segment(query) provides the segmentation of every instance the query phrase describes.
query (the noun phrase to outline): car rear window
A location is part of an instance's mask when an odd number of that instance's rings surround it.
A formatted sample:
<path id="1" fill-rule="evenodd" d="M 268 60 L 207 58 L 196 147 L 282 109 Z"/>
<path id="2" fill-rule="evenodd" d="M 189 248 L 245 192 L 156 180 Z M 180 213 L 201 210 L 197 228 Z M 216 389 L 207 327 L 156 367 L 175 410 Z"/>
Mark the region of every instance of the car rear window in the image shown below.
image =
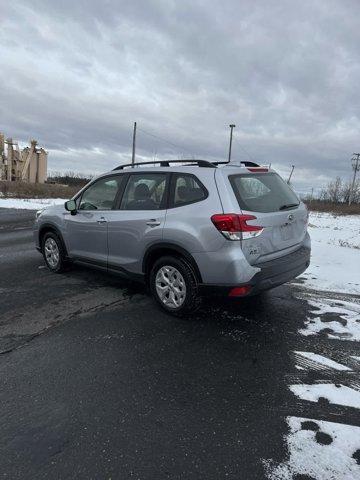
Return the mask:
<path id="1" fill-rule="evenodd" d="M 265 213 L 288 209 L 298 205 L 299 201 L 298 197 L 279 175 L 275 173 L 257 173 L 252 174 L 232 175 L 229 178 L 240 207 L 242 210 Z"/>

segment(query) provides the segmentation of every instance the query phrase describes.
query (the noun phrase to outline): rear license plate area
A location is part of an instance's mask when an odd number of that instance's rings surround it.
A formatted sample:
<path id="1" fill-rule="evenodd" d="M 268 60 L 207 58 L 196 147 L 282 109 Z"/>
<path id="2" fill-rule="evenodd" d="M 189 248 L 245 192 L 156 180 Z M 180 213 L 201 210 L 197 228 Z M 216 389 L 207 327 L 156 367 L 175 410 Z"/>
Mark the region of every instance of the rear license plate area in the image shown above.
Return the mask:
<path id="1" fill-rule="evenodd" d="M 285 241 L 290 240 L 292 237 L 293 239 L 293 228 L 291 224 L 287 224 L 280 227 L 280 235 L 282 240 Z"/>

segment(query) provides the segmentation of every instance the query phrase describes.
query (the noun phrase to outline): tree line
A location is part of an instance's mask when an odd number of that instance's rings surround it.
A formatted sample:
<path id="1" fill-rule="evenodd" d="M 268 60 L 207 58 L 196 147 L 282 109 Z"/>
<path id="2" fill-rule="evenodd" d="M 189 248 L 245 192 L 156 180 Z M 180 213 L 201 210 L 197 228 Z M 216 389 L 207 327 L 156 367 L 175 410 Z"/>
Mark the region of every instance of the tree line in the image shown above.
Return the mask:
<path id="1" fill-rule="evenodd" d="M 352 181 L 345 181 L 338 177 L 336 179 L 328 183 L 326 187 L 321 190 L 319 195 L 317 199 L 324 202 L 339 203 L 348 203 L 350 195 L 351 189 Z M 353 189 L 352 198 L 352 203 L 360 204 L 360 180 L 357 180 L 354 185 Z"/>

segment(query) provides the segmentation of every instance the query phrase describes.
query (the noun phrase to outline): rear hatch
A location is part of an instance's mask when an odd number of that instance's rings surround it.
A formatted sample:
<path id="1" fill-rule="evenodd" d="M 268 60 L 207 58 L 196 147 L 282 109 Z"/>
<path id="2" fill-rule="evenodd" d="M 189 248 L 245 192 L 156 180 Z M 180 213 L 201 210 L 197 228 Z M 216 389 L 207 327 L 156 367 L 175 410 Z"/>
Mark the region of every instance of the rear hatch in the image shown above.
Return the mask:
<path id="1" fill-rule="evenodd" d="M 305 237 L 307 226 L 307 210 L 290 187 L 274 172 L 256 172 L 230 175 L 229 179 L 242 213 L 252 215 L 257 218 L 247 220 L 247 224 L 260 226 L 264 229 L 254 237 L 242 240 L 242 249 L 249 263 L 255 265 L 290 253 L 298 248 Z"/>

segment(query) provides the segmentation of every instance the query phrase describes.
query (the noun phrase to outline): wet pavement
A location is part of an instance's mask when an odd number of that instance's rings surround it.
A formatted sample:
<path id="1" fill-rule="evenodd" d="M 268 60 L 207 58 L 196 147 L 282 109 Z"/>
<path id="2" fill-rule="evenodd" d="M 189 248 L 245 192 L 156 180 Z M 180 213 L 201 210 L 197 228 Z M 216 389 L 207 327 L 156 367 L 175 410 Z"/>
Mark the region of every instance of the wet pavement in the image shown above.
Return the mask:
<path id="1" fill-rule="evenodd" d="M 315 335 L 299 334 L 314 315 L 314 301 L 325 299 L 359 305 L 359 297 L 305 291 L 300 284 L 287 284 L 257 297 L 235 302 L 209 300 L 195 316 L 184 319 L 174 318 L 159 310 L 142 287 L 96 271 L 75 267 L 60 275 L 52 274 L 45 268 L 40 254 L 34 250 L 30 228 L 33 212 L 0 210 L 0 465 L 0 478 L 13 479 L 261 479 L 272 473 L 268 465 L 280 465 L 290 458 L 286 438 L 289 433 L 289 417 L 302 418 L 360 427 L 360 416 L 356 407 L 300 398 L 288 387 L 299 384 L 333 383 L 358 388 L 360 365 L 352 358 L 359 355 L 358 343 L 344 336 L 331 338 L 327 321 L 344 321 L 339 313 L 324 317 L 324 330 Z M 297 352 L 312 352 L 347 367 L 339 370 L 315 366 Z M 310 424 L 320 442 L 326 442 L 326 434 Z"/>

